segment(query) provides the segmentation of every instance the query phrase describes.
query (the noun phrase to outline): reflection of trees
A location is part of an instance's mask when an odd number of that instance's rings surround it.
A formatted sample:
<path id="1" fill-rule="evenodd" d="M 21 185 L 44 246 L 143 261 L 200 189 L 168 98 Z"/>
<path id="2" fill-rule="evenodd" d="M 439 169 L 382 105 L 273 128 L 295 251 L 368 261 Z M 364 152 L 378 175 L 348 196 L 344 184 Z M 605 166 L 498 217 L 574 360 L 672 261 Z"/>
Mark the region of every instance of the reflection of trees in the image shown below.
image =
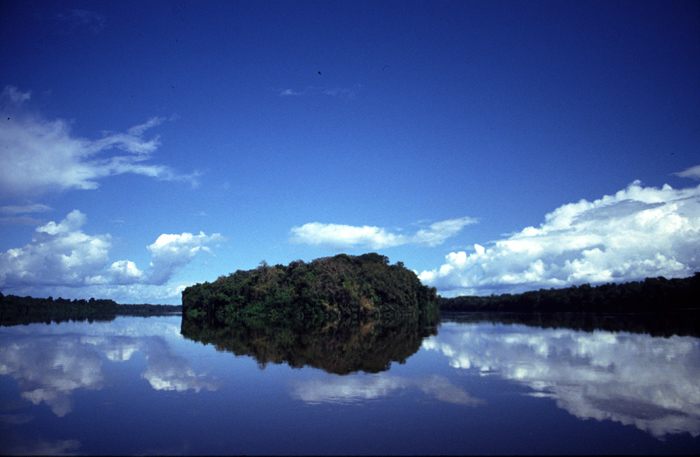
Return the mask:
<path id="1" fill-rule="evenodd" d="M 700 313 L 692 312 L 669 312 L 662 313 L 596 313 L 562 312 L 541 313 L 535 312 L 524 313 L 504 312 L 446 312 L 442 314 L 442 321 L 469 323 L 486 322 L 513 324 L 522 324 L 546 328 L 564 328 L 589 331 L 600 330 L 633 332 L 634 333 L 645 333 L 655 336 L 685 335 L 700 336 Z"/>
<path id="2" fill-rule="evenodd" d="M 546 330 L 520 325 L 466 324 L 446 323 L 441 326 L 439 335 L 424 341 L 424 349 L 440 351 L 454 368 L 472 370 L 483 375 L 492 374 L 521 383 L 533 389 L 533 395 L 553 398 L 561 408 L 582 419 L 612 420 L 627 425 L 632 425 L 657 437 L 673 433 L 689 433 L 693 436 L 700 436 L 700 386 L 697 381 L 700 377 L 700 339 L 688 337 L 657 338 L 646 335 L 597 331 L 591 333 L 562 329 Z"/>
<path id="3" fill-rule="evenodd" d="M 373 320 L 317 327 L 303 330 L 276 326 L 250 326 L 242 325 L 227 327 L 207 326 L 183 319 L 182 333 L 185 337 L 201 342 L 214 344 L 217 349 L 254 357 L 261 366 L 270 363 L 286 363 L 293 367 L 313 366 L 331 373 L 344 374 L 359 371 L 374 373 L 387 370 L 392 361 L 402 363 L 419 349 L 424 337 L 435 334 L 435 327 L 416 317 L 389 321 Z"/>
<path id="4" fill-rule="evenodd" d="M 0 375 L 12 376 L 18 383 L 22 397 L 36 405 L 46 403 L 57 417 L 63 417 L 73 410 L 71 396 L 74 391 L 80 389 L 101 390 L 104 384 L 104 377 L 102 366 L 104 361 L 121 362 L 129 360 L 139 350 L 145 355 L 147 366 L 142 376 L 156 390 L 195 391 L 216 389 L 216 384 L 206 376 L 196 374 L 185 359 L 174 354 L 162 337 L 104 336 L 65 334 L 67 335 L 16 336 L 3 338 L 0 350 Z"/>

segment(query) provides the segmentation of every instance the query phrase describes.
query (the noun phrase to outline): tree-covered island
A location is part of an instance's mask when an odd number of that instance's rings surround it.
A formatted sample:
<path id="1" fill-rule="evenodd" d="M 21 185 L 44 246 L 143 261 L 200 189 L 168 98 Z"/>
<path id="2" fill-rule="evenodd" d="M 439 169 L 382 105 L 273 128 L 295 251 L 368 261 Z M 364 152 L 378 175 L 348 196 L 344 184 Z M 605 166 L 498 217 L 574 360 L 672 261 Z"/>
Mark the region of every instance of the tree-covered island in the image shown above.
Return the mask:
<path id="1" fill-rule="evenodd" d="M 295 261 L 286 266 L 280 265 L 269 266 L 263 262 L 258 268 L 246 271 L 240 270 L 211 282 L 207 282 L 186 288 L 182 294 L 183 320 L 218 325 L 277 326 L 304 328 L 315 327 L 337 321 L 360 321 L 371 319 L 406 317 L 435 320 L 439 317 L 436 289 L 423 286 L 415 274 L 401 263 L 390 265 L 387 257 L 374 253 L 358 256 L 342 254 L 318 259 L 311 262 Z"/>
<path id="2" fill-rule="evenodd" d="M 263 366 L 268 363 L 286 363 L 293 367 L 312 366 L 338 375 L 356 371 L 375 372 L 386 370 L 392 362 L 402 362 L 418 350 L 424 337 L 434 334 L 439 317 L 436 290 L 422 285 L 415 274 L 400 263 L 390 265 L 387 257 L 371 253 L 358 256 L 341 254 L 308 262 L 296 261 L 286 266 L 261 264 L 258 268 L 221 277 L 214 282 L 195 285 L 183 290 L 182 333 L 185 337 L 215 346 L 219 349 L 253 357 Z"/>

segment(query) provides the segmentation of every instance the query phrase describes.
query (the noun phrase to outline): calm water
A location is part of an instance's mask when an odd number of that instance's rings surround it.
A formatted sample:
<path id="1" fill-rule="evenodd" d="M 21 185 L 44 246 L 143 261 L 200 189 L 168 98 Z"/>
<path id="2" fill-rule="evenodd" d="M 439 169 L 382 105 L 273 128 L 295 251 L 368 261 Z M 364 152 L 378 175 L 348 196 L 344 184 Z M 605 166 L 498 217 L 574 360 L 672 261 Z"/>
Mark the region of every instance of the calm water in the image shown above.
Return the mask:
<path id="1" fill-rule="evenodd" d="M 332 344 L 326 352 L 307 348 L 303 354 L 271 354 L 267 341 L 219 344 L 244 356 L 184 338 L 180 333 L 180 317 L 120 318 L 108 323 L 37 324 L 0 328 L 0 453 L 139 454 L 323 453 L 423 454 L 514 453 L 690 453 L 700 451 L 700 339 L 692 337 L 654 337 L 635 333 L 589 332 L 478 322 L 441 324 L 436 334 L 398 348 L 395 340 L 373 342 L 372 351 L 393 351 L 386 361 L 378 353 L 376 361 L 358 370 L 332 354 Z M 344 348 L 355 348 L 365 333 L 360 333 Z"/>

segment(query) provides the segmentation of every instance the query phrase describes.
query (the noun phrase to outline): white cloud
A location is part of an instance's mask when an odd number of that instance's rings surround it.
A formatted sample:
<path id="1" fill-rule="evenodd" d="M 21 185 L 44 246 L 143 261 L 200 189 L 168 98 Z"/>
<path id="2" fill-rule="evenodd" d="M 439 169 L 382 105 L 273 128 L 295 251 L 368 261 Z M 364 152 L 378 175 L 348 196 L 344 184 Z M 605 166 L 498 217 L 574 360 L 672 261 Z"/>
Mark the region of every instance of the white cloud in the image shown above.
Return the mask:
<path id="1" fill-rule="evenodd" d="M 79 229 L 85 222 L 85 215 L 75 209 L 62 221 L 58 223 L 52 221 L 37 228 L 31 242 L 23 247 L 10 249 L 0 255 L 0 284 L 7 287 L 27 285 L 62 285 L 75 286 L 85 284 L 87 278 L 93 275 L 95 271 L 101 269 L 108 260 L 108 254 L 111 247 L 111 237 L 107 235 L 87 235 Z"/>
<path id="2" fill-rule="evenodd" d="M 475 224 L 478 220 L 468 217 L 459 218 L 446 220 L 433 223 L 426 229 L 418 230 L 411 240 L 412 243 L 420 244 L 424 244 L 428 246 L 436 246 L 442 244 L 448 239 L 456 235 L 467 225 Z"/>
<path id="3" fill-rule="evenodd" d="M 700 268 L 700 187 L 675 189 L 666 184 L 661 188 L 645 187 L 636 181 L 625 189 L 591 202 L 586 200 L 563 205 L 545 216 L 544 222 L 538 227 L 527 227 L 509 237 L 492 242 L 487 248 L 475 243 L 473 252 L 459 251 L 447 253 L 445 263 L 438 268 L 421 272 L 419 276 L 422 281 L 441 290 L 472 294 L 522 290 L 544 287 L 564 286 L 572 284 L 635 280 L 654 276 L 679 277 L 691 275 Z"/>
<path id="4" fill-rule="evenodd" d="M 3 121 L 0 125 L 0 196 L 12 197 L 38 195 L 57 190 L 77 189 L 86 190 L 98 188 L 98 180 L 111 176 L 130 173 L 171 181 L 186 181 L 196 186 L 197 173 L 181 175 L 164 165 L 147 163 L 160 145 L 159 137 L 144 138 L 146 131 L 164 122 L 162 118 L 153 118 L 144 123 L 128 129 L 126 133 L 109 133 L 98 139 L 92 140 L 75 136 L 71 133 L 69 124 L 62 119 L 50 120 L 28 113 L 19 105 L 29 98 L 29 94 L 23 94 L 9 85 L 3 92 L 0 110 Z"/>
<path id="5" fill-rule="evenodd" d="M 110 277 L 114 279 L 114 282 L 121 284 L 126 284 L 140 282 L 144 279 L 144 273 L 138 268 L 134 262 L 127 260 L 120 260 L 112 263 L 108 271 Z"/>
<path id="6" fill-rule="evenodd" d="M 285 96 L 298 96 L 302 94 L 302 92 L 299 92 L 293 89 L 288 88 L 283 90 L 282 90 L 279 95 L 284 97 Z"/>
<path id="7" fill-rule="evenodd" d="M 315 245 L 330 245 L 340 247 L 352 247 L 365 246 L 375 249 L 396 246 L 407 243 L 408 239 L 404 235 L 391 233 L 382 228 L 374 226 L 354 226 L 339 224 L 330 224 L 315 222 L 311 222 L 291 229 L 292 235 L 292 241 L 299 243 Z"/>
<path id="8" fill-rule="evenodd" d="M 399 233 L 393 233 L 384 228 L 373 226 L 357 226 L 311 222 L 291 229 L 293 242 L 314 245 L 328 245 L 336 247 L 364 247 L 374 249 L 379 249 L 409 244 L 416 244 L 434 246 L 441 244 L 447 239 L 457 234 L 467 225 L 475 223 L 475 218 L 463 217 L 433 223 L 427 228 L 418 230 L 414 235 L 406 235 Z"/>
<path id="9" fill-rule="evenodd" d="M 695 179 L 700 179 L 700 165 L 696 165 L 680 172 L 676 173 L 675 174 L 680 177 Z"/>
<path id="10" fill-rule="evenodd" d="M 59 222 L 52 221 L 37 227 L 31 242 L 22 247 L 10 249 L 0 254 L 0 286 L 27 292 L 50 289 L 59 291 L 61 287 L 88 287 L 85 291 L 92 292 L 93 296 L 112 296 L 116 291 L 112 286 L 161 286 L 168 281 L 177 270 L 187 264 L 200 252 L 209 252 L 209 245 L 224 238 L 219 234 L 207 235 L 202 232 L 196 235 L 186 232 L 179 234 L 162 234 L 148 248 L 151 254 L 151 262 L 147 271 L 142 271 L 133 261 L 125 260 L 110 261 L 111 238 L 110 234 L 90 235 L 80 230 L 86 221 L 86 215 L 75 209 Z M 162 287 L 157 289 L 158 293 L 167 293 L 174 296 L 177 286 L 168 286 L 175 290 L 172 294 Z"/>
<path id="11" fill-rule="evenodd" d="M 535 396 L 554 398 L 557 406 L 582 419 L 611 420 L 626 425 L 632 425 L 659 438 L 672 433 L 688 433 L 694 436 L 700 436 L 700 391 L 697 380 L 700 375 L 700 366 L 695 362 L 700 354 L 700 344 L 696 338 L 674 336 L 669 338 L 653 337 L 648 335 L 597 331 L 590 333 L 565 329 L 541 329 L 519 325 L 503 325 L 484 323 L 466 324 L 442 323 L 439 335 L 424 340 L 423 349 L 442 353 L 454 369 L 469 370 L 476 375 L 494 375 L 528 386 Z"/>
<path id="12" fill-rule="evenodd" d="M 197 235 L 185 232 L 180 234 L 163 234 L 158 237 L 155 242 L 147 247 L 152 256 L 150 278 L 150 282 L 156 284 L 162 284 L 170 278 L 175 270 L 189 262 L 198 252 L 210 252 L 208 245 L 223 240 L 223 238 L 220 234 L 216 233 L 209 236 L 200 231 Z"/>

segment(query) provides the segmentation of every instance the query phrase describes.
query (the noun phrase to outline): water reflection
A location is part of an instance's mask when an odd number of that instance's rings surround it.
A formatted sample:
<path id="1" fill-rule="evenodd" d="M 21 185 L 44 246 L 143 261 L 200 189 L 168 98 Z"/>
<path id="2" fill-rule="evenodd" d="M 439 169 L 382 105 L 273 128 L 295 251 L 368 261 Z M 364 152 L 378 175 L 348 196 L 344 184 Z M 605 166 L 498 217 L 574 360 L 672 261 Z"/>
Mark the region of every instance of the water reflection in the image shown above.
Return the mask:
<path id="1" fill-rule="evenodd" d="M 334 377 L 322 380 L 318 379 L 299 382 L 295 384 L 292 390 L 292 396 L 307 403 L 313 404 L 324 403 L 353 403 L 381 398 L 401 390 L 416 388 L 430 397 L 443 402 L 472 406 L 483 404 L 482 400 L 473 397 L 443 376 L 435 375 L 414 379 L 396 376 L 391 376 L 383 373 L 372 375 L 357 375 L 345 377 Z"/>
<path id="2" fill-rule="evenodd" d="M 46 404 L 56 416 L 63 417 L 73 410 L 72 393 L 78 389 L 99 390 L 104 387 L 103 362 L 127 362 L 137 353 L 143 353 L 147 366 L 141 376 L 156 390 L 188 391 L 215 390 L 218 386 L 216 381 L 205 375 L 195 373 L 186 359 L 173 353 L 164 338 L 159 336 L 140 337 L 123 335 L 85 335 L 73 334 L 53 335 L 49 334 L 37 335 L 28 334 L 2 338 L 3 343 L 0 349 L 0 375 L 7 375 L 15 379 L 18 384 L 22 397 L 35 405 Z M 16 421 L 21 419 L 6 417 L 4 421 Z"/>
<path id="3" fill-rule="evenodd" d="M 377 373 L 389 369 L 391 362 L 405 363 L 406 359 L 419 350 L 423 339 L 436 333 L 436 325 L 430 325 L 418 319 L 400 319 L 389 321 L 372 320 L 344 325 L 331 325 L 321 328 L 297 330 L 293 328 L 236 326 L 228 327 L 219 327 L 203 325 L 184 320 L 182 324 L 182 334 L 187 338 L 197 341 L 214 344 L 218 350 L 228 351 L 238 355 L 252 356 L 262 368 L 268 363 L 284 363 L 296 368 L 307 366 L 323 369 L 327 372 L 337 374 L 347 374 L 358 371 Z"/>
<path id="4" fill-rule="evenodd" d="M 688 337 L 659 338 L 641 334 L 617 333 L 600 331 L 586 332 L 563 329 L 544 329 L 518 325 L 506 325 L 489 323 L 463 324 L 449 322 L 442 325 L 438 336 L 427 339 L 422 345 L 425 350 L 438 352 L 447 357 L 451 366 L 461 370 L 469 370 L 482 376 L 494 375 L 518 382 L 532 389 L 532 395 L 553 398 L 559 407 L 582 419 L 611 420 L 626 425 L 632 425 L 659 438 L 669 434 L 686 432 L 696 437 L 700 432 L 700 339 Z"/>
<path id="5" fill-rule="evenodd" d="M 34 442 L 18 445 L 8 450 L 7 454 L 12 455 L 50 455 L 54 456 L 67 455 L 75 455 L 81 447 L 81 443 L 76 440 L 62 440 L 52 441 L 38 440 Z"/>

